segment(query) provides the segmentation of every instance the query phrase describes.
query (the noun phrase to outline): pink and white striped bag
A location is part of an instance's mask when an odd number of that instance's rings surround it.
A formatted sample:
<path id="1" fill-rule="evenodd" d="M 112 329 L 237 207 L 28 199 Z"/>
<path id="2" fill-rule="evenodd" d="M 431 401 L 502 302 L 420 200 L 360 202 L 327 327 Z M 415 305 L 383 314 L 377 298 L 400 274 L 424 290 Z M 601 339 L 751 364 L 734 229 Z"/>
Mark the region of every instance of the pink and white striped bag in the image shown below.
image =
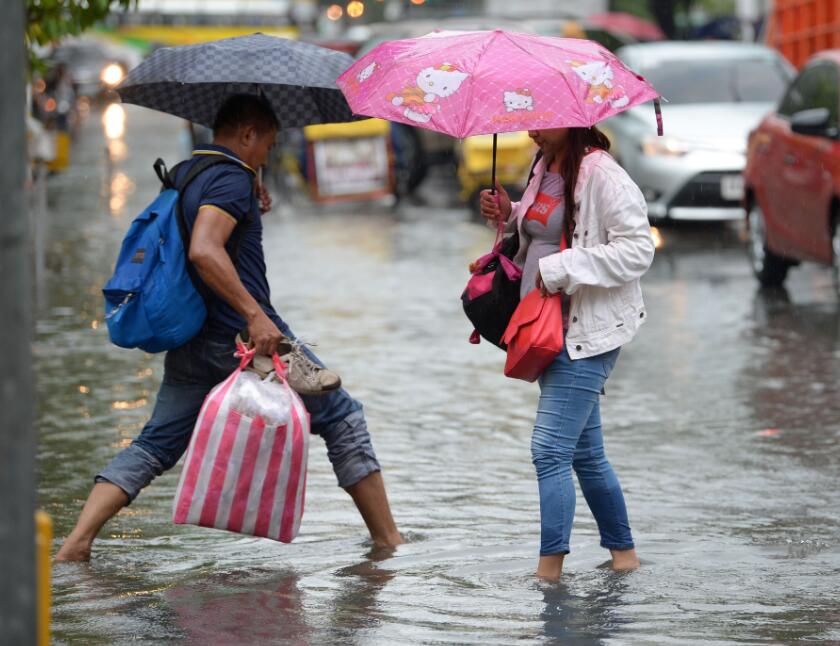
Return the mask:
<path id="1" fill-rule="evenodd" d="M 264 380 L 252 372 L 243 371 L 255 353 L 240 344 L 237 354 L 241 364 L 226 380 L 216 386 L 206 397 L 195 426 L 183 467 L 173 507 L 173 521 L 177 524 L 192 524 L 277 540 L 288 543 L 298 534 L 304 506 L 310 420 L 302 401 L 285 380 L 286 366 L 274 355 L 275 371 Z"/>

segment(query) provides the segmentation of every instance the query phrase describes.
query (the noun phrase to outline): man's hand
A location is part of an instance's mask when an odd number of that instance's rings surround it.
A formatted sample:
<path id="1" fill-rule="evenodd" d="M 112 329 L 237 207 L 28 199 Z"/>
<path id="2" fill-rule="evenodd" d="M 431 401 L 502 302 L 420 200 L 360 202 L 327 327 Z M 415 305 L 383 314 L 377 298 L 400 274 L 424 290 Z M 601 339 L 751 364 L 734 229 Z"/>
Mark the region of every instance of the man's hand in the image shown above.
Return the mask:
<path id="1" fill-rule="evenodd" d="M 269 317 L 260 309 L 258 313 L 251 319 L 248 322 L 249 345 L 255 348 L 258 354 L 269 356 L 273 356 L 277 349 L 278 345 L 285 337 Z"/>
<path id="2" fill-rule="evenodd" d="M 497 180 L 496 185 L 497 194 L 493 195 L 490 189 L 481 190 L 479 203 L 482 216 L 496 223 L 502 218 L 507 219 L 510 215 L 512 207 L 510 197 L 506 191 Z"/>
<path id="3" fill-rule="evenodd" d="M 255 192 L 257 196 L 261 213 L 264 214 L 271 210 L 272 206 L 272 199 L 268 191 L 265 186 L 261 181 L 257 180 L 255 184 Z"/>
<path id="4" fill-rule="evenodd" d="M 232 261 L 225 248 L 236 224 L 233 218 L 211 205 L 205 205 L 200 208 L 193 230 L 189 252 L 189 259 L 195 267 L 200 277 L 215 294 L 227 303 L 247 321 L 249 335 L 258 352 L 262 354 L 272 355 L 282 335 L 273 322 L 269 319 L 253 296 L 245 288 Z"/>

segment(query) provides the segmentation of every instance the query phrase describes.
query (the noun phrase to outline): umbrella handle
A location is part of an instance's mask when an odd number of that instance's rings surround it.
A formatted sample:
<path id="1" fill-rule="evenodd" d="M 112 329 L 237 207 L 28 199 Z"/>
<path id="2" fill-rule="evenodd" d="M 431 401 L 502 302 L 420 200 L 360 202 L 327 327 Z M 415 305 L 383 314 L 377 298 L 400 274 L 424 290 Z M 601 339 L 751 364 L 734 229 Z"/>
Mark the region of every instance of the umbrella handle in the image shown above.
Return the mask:
<path id="1" fill-rule="evenodd" d="M 491 195 L 493 195 L 497 206 L 500 210 L 500 197 L 496 190 L 496 167 L 497 145 L 497 135 L 495 132 L 493 135 L 492 160 L 492 164 Z M 496 237 L 494 243 L 494 248 L 498 245 L 503 235 L 504 223 L 504 217 L 499 217 L 497 224 L 497 228 Z"/>
<path id="2" fill-rule="evenodd" d="M 654 106 L 655 114 L 657 125 L 657 135 L 662 137 L 664 133 L 662 116 L 661 109 L 661 101 L 659 97 L 653 100 Z"/>
<path id="3" fill-rule="evenodd" d="M 497 135 L 495 132 L 493 135 L 492 158 L 492 171 L 491 190 L 491 194 L 495 196 L 496 194 L 496 166 L 497 144 Z"/>

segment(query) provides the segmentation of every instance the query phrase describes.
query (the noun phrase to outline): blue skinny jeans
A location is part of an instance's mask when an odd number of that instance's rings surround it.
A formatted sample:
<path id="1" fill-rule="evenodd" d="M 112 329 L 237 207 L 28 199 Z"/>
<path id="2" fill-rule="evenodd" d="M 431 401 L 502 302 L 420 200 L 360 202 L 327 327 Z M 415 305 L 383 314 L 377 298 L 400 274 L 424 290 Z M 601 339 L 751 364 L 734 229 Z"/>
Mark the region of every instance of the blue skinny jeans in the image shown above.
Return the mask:
<path id="1" fill-rule="evenodd" d="M 572 469 L 577 475 L 582 492 L 599 528 L 601 546 L 608 549 L 625 550 L 634 547 L 623 494 L 617 478 L 605 455 L 600 413 L 599 397 L 618 357 L 619 348 L 596 356 L 572 361 L 564 348 L 539 379 L 541 392 L 531 446 L 532 460 L 537 471 L 540 501 L 541 525 L 540 555 L 568 554 L 576 498 Z"/>

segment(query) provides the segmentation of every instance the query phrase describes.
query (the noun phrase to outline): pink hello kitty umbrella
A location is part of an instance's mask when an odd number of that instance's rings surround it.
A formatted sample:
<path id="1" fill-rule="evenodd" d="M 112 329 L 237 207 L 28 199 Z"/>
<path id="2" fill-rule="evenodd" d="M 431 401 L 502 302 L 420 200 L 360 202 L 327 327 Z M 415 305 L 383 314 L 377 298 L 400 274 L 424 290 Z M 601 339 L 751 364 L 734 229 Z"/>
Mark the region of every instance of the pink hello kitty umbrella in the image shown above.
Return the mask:
<path id="1" fill-rule="evenodd" d="M 491 31 L 459 32 L 441 31 L 418 38 L 389 41 L 379 45 L 350 66 L 336 81 L 354 113 L 427 128 L 460 138 L 482 134 L 565 127 L 588 127 L 631 107 L 654 99 L 659 134 L 662 126 L 658 92 L 641 76 L 629 69 L 613 54 L 598 44 L 589 40 L 539 36 L 498 30 Z M 495 186 L 495 140 L 494 136 L 494 182 Z"/>

